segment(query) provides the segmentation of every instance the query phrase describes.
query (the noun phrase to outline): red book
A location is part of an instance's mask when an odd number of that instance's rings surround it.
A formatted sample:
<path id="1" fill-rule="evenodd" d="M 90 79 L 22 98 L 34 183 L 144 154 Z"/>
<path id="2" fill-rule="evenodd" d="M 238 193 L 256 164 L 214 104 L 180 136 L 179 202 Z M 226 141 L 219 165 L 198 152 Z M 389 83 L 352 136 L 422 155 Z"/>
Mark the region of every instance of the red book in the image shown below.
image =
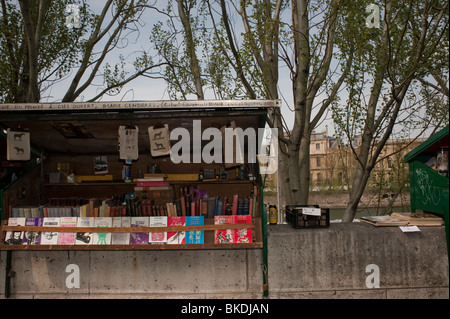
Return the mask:
<path id="1" fill-rule="evenodd" d="M 184 244 L 186 243 L 185 238 L 186 240 L 186 232 L 182 231 L 178 231 L 176 232 L 167 232 L 167 244 Z M 186 226 L 186 217 L 182 216 L 175 216 L 171 217 L 168 217 L 168 226 Z"/>
<path id="2" fill-rule="evenodd" d="M 168 186 L 168 182 L 166 181 L 137 181 L 137 185 L 135 186 L 142 187 L 153 187 Z"/>
<path id="3" fill-rule="evenodd" d="M 184 196 L 180 196 L 180 200 L 181 210 L 182 216 L 186 216 L 186 207 L 185 198 Z"/>
<path id="4" fill-rule="evenodd" d="M 245 228 L 241 229 L 234 229 L 234 239 L 236 243 L 252 243 L 252 228 Z M 234 221 L 235 224 L 244 223 L 251 223 L 252 219 L 251 220 L 251 215 L 236 215 Z"/>
<path id="5" fill-rule="evenodd" d="M 191 202 L 190 207 L 191 212 L 191 216 L 196 216 L 196 204 L 195 202 Z"/>
<path id="6" fill-rule="evenodd" d="M 234 194 L 233 196 L 232 209 L 232 215 L 237 215 L 238 203 L 238 194 Z"/>
<path id="7" fill-rule="evenodd" d="M 235 242 L 234 238 L 234 234 L 235 230 L 233 229 L 223 229 L 221 230 L 215 230 L 215 243 L 233 243 Z M 224 215 L 226 216 L 215 216 L 214 219 L 214 223 L 215 225 L 222 224 L 233 224 L 234 222 L 234 216 L 228 215 Z"/>

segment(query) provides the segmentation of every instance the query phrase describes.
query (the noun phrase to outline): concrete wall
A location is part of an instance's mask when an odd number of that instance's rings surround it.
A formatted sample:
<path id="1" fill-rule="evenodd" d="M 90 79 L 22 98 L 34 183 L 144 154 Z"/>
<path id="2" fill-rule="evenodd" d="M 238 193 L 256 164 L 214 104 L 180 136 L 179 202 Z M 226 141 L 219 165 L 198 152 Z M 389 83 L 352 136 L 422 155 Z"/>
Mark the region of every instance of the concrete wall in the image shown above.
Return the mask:
<path id="1" fill-rule="evenodd" d="M 269 226 L 268 234 L 269 246 L 269 285 L 271 298 L 432 298 L 449 298 L 449 270 L 444 227 L 420 227 L 421 232 L 413 233 L 404 233 L 397 227 L 375 227 L 365 223 L 338 223 L 324 229 L 294 229 L 287 225 L 279 225 Z M 367 288 L 374 286 L 377 273 L 379 280 L 379 288 Z"/>
<path id="2" fill-rule="evenodd" d="M 328 229 L 304 229 L 296 230 L 287 225 L 268 226 L 269 274 L 270 298 L 449 298 L 449 272 L 444 227 L 421 227 L 421 233 L 402 233 L 398 227 L 376 227 L 361 223 L 333 224 Z M 11 298 L 234 298 L 262 298 L 262 249 L 246 250 L 170 251 L 29 251 L 14 251 L 12 265 L 14 276 L 11 280 Z M 0 297 L 4 297 L 5 260 L 7 252 L 1 251 Z M 73 270 L 66 271 L 66 266 L 76 264 L 79 268 L 79 288 L 68 288 L 66 284 L 73 285 Z M 367 288 L 366 280 L 371 285 L 377 281 L 372 267 L 366 272 L 367 265 L 377 265 L 379 270 L 379 288 Z"/>

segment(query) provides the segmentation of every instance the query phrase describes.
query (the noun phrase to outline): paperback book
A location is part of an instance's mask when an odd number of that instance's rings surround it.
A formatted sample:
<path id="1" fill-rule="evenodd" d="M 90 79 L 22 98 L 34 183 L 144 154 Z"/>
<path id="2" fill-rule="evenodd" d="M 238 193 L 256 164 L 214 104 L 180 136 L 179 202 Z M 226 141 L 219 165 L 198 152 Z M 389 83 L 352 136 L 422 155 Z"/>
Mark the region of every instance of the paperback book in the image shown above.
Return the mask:
<path id="1" fill-rule="evenodd" d="M 203 244 L 204 242 L 204 231 L 187 231 L 186 234 L 186 244 Z M 199 226 L 204 225 L 204 216 L 187 216 L 186 219 L 186 226 Z"/>
<path id="2" fill-rule="evenodd" d="M 111 233 L 105 233 L 107 232 L 103 233 L 94 233 L 94 239 L 93 244 L 98 245 L 107 245 L 111 244 Z M 112 218 L 110 217 L 96 217 L 94 220 L 94 227 L 102 228 L 103 227 L 112 227 Z"/>
<path id="3" fill-rule="evenodd" d="M 126 245 L 130 244 L 130 233 L 112 233 L 112 244 L 119 245 Z M 121 217 L 113 217 L 113 223 L 112 227 L 131 227 L 131 217 L 127 216 L 123 216 Z"/>
<path id="4" fill-rule="evenodd" d="M 235 243 L 252 243 L 253 241 L 252 232 L 252 228 L 243 228 L 241 229 L 235 229 L 234 232 L 234 237 Z M 246 223 L 251 223 L 252 220 L 250 215 L 236 215 L 235 218 L 234 222 L 235 224 Z"/>
<path id="5" fill-rule="evenodd" d="M 88 245 L 93 243 L 93 233 L 91 232 L 78 232 L 76 233 L 75 244 L 78 245 Z M 77 227 L 94 227 L 94 217 L 79 217 L 77 220 Z"/>
<path id="6" fill-rule="evenodd" d="M 41 244 L 44 245 L 54 245 L 58 244 L 58 232 L 52 231 L 43 231 L 41 235 Z M 60 222 L 60 218 L 58 217 L 44 217 L 43 222 L 43 227 L 59 227 Z"/>
<path id="7" fill-rule="evenodd" d="M 149 241 L 147 241 L 151 244 L 167 244 L 167 232 L 152 232 L 150 233 L 149 234 Z M 168 217 L 166 216 L 151 216 L 150 219 L 150 227 L 167 227 L 168 223 Z"/>
<path id="8" fill-rule="evenodd" d="M 7 231 L 6 233 L 5 240 L 5 244 L 12 245 L 19 245 L 23 244 L 23 241 L 24 235 L 22 231 Z M 26 217 L 13 217 L 8 219 L 8 226 L 25 226 L 26 221 Z"/>
<path id="9" fill-rule="evenodd" d="M 61 245 L 74 245 L 75 243 L 76 233 L 74 232 L 60 232 L 58 236 L 58 244 Z M 60 217 L 60 223 L 59 227 L 76 227 L 77 225 L 77 217 Z"/>
<path id="10" fill-rule="evenodd" d="M 41 238 L 41 232 L 39 231 L 25 231 L 24 233 L 23 244 L 28 245 L 36 245 L 40 244 Z M 29 217 L 27 218 L 26 219 L 25 226 L 42 226 L 43 220 L 43 218 L 39 217 Z"/>
<path id="11" fill-rule="evenodd" d="M 219 230 L 214 230 L 215 236 L 215 243 L 234 243 L 235 241 L 234 237 L 235 237 L 234 231 L 236 231 L 233 229 L 223 229 Z M 216 225 L 227 224 L 233 224 L 235 215 L 222 215 L 218 216 L 215 216 L 214 220 L 214 224 Z"/>
<path id="12" fill-rule="evenodd" d="M 186 242 L 186 232 L 184 231 L 177 231 L 175 232 L 167 232 L 167 244 L 185 244 Z M 182 216 L 177 216 L 175 217 L 171 216 L 173 217 L 168 217 L 168 226 L 186 226 L 186 217 Z"/>
<path id="13" fill-rule="evenodd" d="M 141 232 L 137 233 L 131 233 L 130 236 L 130 244 L 135 245 L 141 245 L 148 244 L 149 240 L 149 233 L 147 232 Z M 131 217 L 131 227 L 149 227 L 149 217 Z"/>

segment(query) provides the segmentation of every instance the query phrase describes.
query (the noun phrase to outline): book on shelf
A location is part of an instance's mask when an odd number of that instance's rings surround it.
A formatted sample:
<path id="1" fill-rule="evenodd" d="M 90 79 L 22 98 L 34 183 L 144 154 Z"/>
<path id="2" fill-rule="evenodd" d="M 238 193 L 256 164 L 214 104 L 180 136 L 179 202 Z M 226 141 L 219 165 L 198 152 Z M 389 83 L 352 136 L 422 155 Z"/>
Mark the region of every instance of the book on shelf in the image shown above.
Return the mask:
<path id="1" fill-rule="evenodd" d="M 360 217 L 360 220 L 375 226 L 406 226 L 409 222 L 405 220 L 400 220 L 396 218 L 387 215 L 385 216 L 366 216 Z"/>
<path id="2" fill-rule="evenodd" d="M 75 244 L 78 245 L 89 245 L 93 243 L 93 233 L 91 232 L 77 232 L 76 235 L 75 240 Z M 94 217 L 87 217 L 83 216 L 77 218 L 77 227 L 94 227 Z"/>
<path id="3" fill-rule="evenodd" d="M 186 234 L 186 244 L 203 244 L 204 242 L 204 231 L 187 231 Z M 187 216 L 186 219 L 186 226 L 199 226 L 204 225 L 204 216 Z"/>
<path id="4" fill-rule="evenodd" d="M 39 245 L 41 240 L 41 232 L 39 231 L 26 231 L 24 232 L 23 243 L 26 245 Z M 42 226 L 43 221 L 43 217 L 28 217 L 25 222 L 25 226 Z"/>
<path id="5" fill-rule="evenodd" d="M 10 205 L 9 208 L 10 212 L 9 216 L 12 217 L 44 217 L 44 209 L 47 205 L 30 206 Z"/>
<path id="6" fill-rule="evenodd" d="M 105 233 L 97 232 L 92 235 L 94 235 L 94 239 L 93 244 L 96 245 L 107 245 L 111 244 L 111 233 Z M 94 220 L 94 227 L 100 228 L 105 227 L 112 227 L 112 217 L 96 217 Z"/>
<path id="7" fill-rule="evenodd" d="M 167 242 L 167 232 L 150 232 L 149 235 L 149 239 L 148 243 L 151 244 L 166 244 Z M 150 219 L 150 227 L 167 227 L 168 223 L 168 217 L 166 216 L 151 216 Z"/>
<path id="8" fill-rule="evenodd" d="M 142 179 L 135 179 L 136 183 L 136 187 L 168 187 L 169 185 L 170 184 L 166 181 L 155 181 L 147 180 L 144 178 Z"/>
<path id="9" fill-rule="evenodd" d="M 150 181 L 163 181 L 167 180 L 167 174 L 159 173 L 145 173 L 144 176 L 145 177 L 141 180 Z M 142 179 L 140 179 L 135 179 L 135 181 L 138 181 Z"/>
<path id="10" fill-rule="evenodd" d="M 41 234 L 41 244 L 44 245 L 57 245 L 58 243 L 58 237 L 59 233 L 54 231 L 43 231 Z M 60 223 L 60 217 L 44 217 L 42 226 L 45 227 L 59 227 Z"/>
<path id="11" fill-rule="evenodd" d="M 252 232 L 252 228 L 244 228 L 240 229 L 234 229 L 234 239 L 235 243 L 252 243 L 253 241 Z M 244 223 L 251 223 L 253 218 L 249 215 L 237 215 L 235 216 L 234 217 L 234 222 L 235 224 Z"/>
<path id="12" fill-rule="evenodd" d="M 222 229 L 220 230 L 216 230 L 214 231 L 215 235 L 214 237 L 215 239 L 215 243 L 233 243 L 235 242 L 234 237 L 235 237 L 234 230 L 232 229 Z M 234 215 L 222 215 L 218 216 L 215 216 L 214 220 L 214 224 L 216 225 L 229 224 L 234 224 Z"/>
<path id="13" fill-rule="evenodd" d="M 5 238 L 4 243 L 8 245 L 19 245 L 23 244 L 24 234 L 24 232 L 20 231 L 7 231 L 6 234 Z M 26 217 L 12 217 L 8 219 L 8 226 L 25 226 L 26 221 Z"/>
<path id="14" fill-rule="evenodd" d="M 130 233 L 112 233 L 112 244 L 117 245 L 126 245 L 130 244 Z M 115 216 L 117 217 L 112 217 L 112 227 L 131 227 L 131 217 L 127 216 Z"/>
<path id="15" fill-rule="evenodd" d="M 58 245 L 74 245 L 75 243 L 76 233 L 74 232 L 60 232 L 58 236 Z M 70 217 L 64 216 L 66 217 L 60 217 L 60 222 L 59 227 L 76 227 L 77 225 L 77 217 Z"/>
<path id="16" fill-rule="evenodd" d="M 185 244 L 186 242 L 186 232 L 184 231 L 176 231 L 174 232 L 167 232 L 167 244 Z M 168 226 L 186 226 L 186 217 L 184 216 L 169 216 L 168 219 Z"/>
<path id="17" fill-rule="evenodd" d="M 400 220 L 404 220 L 408 222 L 408 225 L 417 226 L 440 226 L 444 225 L 444 219 L 441 217 L 431 213 L 426 213 L 422 211 L 418 212 L 412 213 L 411 212 L 401 213 L 392 213 L 391 216 L 395 218 Z"/>
<path id="18" fill-rule="evenodd" d="M 137 245 L 141 245 L 148 244 L 149 240 L 149 233 L 147 232 L 138 232 L 134 233 L 130 233 L 130 244 Z M 131 227 L 149 227 L 149 217 L 145 216 L 146 217 L 131 217 Z"/>

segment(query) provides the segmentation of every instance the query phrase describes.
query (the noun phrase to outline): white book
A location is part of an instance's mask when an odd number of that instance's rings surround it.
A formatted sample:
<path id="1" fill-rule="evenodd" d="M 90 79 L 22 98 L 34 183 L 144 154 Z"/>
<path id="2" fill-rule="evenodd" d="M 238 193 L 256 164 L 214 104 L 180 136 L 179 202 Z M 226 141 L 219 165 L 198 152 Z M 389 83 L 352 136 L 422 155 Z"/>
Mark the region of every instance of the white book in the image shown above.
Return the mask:
<path id="1" fill-rule="evenodd" d="M 44 245 L 54 245 L 58 244 L 58 232 L 52 231 L 43 231 L 41 235 L 41 244 Z M 45 217 L 43 221 L 43 227 L 59 227 L 60 222 L 60 218 L 58 217 Z"/>
<path id="2" fill-rule="evenodd" d="M 130 233 L 112 233 L 112 244 L 117 245 L 126 245 L 130 244 Z M 131 217 L 127 216 L 124 216 L 120 217 L 112 217 L 113 221 L 113 226 L 111 227 L 131 227 Z"/>
<path id="3" fill-rule="evenodd" d="M 6 233 L 5 240 L 5 244 L 12 245 L 21 245 L 23 244 L 24 232 L 22 231 L 7 231 Z M 13 217 L 8 219 L 8 226 L 25 226 L 26 221 L 26 217 Z"/>
<path id="4" fill-rule="evenodd" d="M 93 244 L 96 245 L 107 245 L 111 244 L 111 233 L 94 233 L 94 240 Z M 94 221 L 94 227 L 102 228 L 103 227 L 112 227 L 112 217 L 96 217 Z"/>
<path id="5" fill-rule="evenodd" d="M 92 244 L 93 240 L 93 233 L 91 232 L 78 232 L 80 233 L 76 233 L 76 237 L 75 244 L 80 245 L 87 245 Z M 94 227 L 94 217 L 79 217 L 77 220 L 77 227 Z"/>
<path id="6" fill-rule="evenodd" d="M 149 243 L 152 244 L 167 244 L 167 232 L 153 232 L 149 233 Z M 150 219 L 150 227 L 167 227 L 168 223 L 168 217 L 166 216 L 151 216 Z"/>

